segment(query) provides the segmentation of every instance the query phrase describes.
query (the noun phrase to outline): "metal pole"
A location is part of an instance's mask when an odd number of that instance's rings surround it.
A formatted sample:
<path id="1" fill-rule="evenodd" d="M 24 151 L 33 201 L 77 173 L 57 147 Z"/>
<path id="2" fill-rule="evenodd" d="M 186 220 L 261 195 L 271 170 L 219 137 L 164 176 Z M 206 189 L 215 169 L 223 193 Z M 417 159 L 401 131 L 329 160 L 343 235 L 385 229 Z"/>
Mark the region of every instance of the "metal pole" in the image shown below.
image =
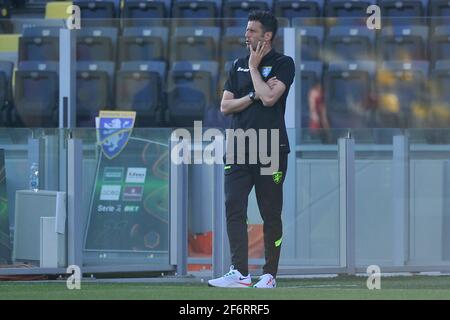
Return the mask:
<path id="1" fill-rule="evenodd" d="M 409 256 L 409 139 L 405 136 L 394 136 L 393 139 L 393 213 L 393 260 L 394 266 L 404 266 L 408 260 Z"/>
<path id="2" fill-rule="evenodd" d="M 187 215 L 188 209 L 188 172 L 185 164 L 174 164 L 171 160 L 170 171 L 170 225 L 170 264 L 176 265 L 176 271 L 178 276 L 182 276 L 187 275 L 187 269 L 188 247 L 187 243 L 188 239 Z M 170 153 L 173 149 L 173 145 L 177 142 L 172 136 L 170 146 Z"/>
<path id="3" fill-rule="evenodd" d="M 83 158 L 82 149 L 82 141 L 79 139 L 68 139 L 68 153 L 67 157 L 68 161 L 67 168 L 67 186 L 68 226 L 67 224 L 68 232 L 68 264 L 82 267 L 83 260 L 82 256 L 83 252 L 83 240 L 82 217 L 82 162 Z"/>
<path id="4" fill-rule="evenodd" d="M 340 232 L 340 256 L 341 266 L 345 266 L 348 274 L 355 274 L 356 269 L 355 262 L 355 164 L 354 141 L 352 138 L 342 138 L 338 140 L 339 158 L 339 172 L 340 186 L 339 190 L 340 196 Z"/>

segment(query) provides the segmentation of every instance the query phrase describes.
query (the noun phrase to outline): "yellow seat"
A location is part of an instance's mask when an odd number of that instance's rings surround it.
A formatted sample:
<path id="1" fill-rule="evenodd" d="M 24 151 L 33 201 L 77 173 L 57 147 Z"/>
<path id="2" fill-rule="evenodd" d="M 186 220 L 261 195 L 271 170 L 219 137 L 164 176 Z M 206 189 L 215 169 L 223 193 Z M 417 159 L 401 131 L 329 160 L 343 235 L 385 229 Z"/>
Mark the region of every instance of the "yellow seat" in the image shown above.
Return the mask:
<path id="1" fill-rule="evenodd" d="M 20 34 L 0 34 L 0 52 L 18 52 Z"/>
<path id="2" fill-rule="evenodd" d="M 65 1 L 63 2 L 48 2 L 46 6 L 46 10 L 45 17 L 47 19 L 67 19 L 71 14 L 72 13 L 67 13 L 66 9 L 74 3 L 70 1 Z"/>

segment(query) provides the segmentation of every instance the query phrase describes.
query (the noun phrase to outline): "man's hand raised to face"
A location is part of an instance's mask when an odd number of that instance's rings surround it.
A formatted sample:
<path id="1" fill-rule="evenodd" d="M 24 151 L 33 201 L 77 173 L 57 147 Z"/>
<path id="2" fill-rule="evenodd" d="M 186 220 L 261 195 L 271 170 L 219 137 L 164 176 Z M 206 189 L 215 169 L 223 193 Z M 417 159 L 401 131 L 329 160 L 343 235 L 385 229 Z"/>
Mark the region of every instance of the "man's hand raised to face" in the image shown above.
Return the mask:
<path id="1" fill-rule="evenodd" d="M 264 40 L 263 42 L 259 41 L 256 50 L 253 50 L 253 49 L 249 43 L 247 46 L 250 52 L 249 64 L 249 68 L 253 68 L 257 69 L 262 59 L 267 52 L 266 51 L 266 43 Z"/>

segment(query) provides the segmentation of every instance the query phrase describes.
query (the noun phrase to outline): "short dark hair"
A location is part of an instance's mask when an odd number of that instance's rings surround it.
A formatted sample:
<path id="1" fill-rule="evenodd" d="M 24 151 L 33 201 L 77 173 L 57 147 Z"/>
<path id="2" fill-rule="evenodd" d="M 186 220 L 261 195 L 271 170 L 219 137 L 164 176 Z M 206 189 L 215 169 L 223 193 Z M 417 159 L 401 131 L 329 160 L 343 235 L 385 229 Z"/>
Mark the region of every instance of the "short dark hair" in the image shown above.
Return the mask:
<path id="1" fill-rule="evenodd" d="M 272 32 L 272 37 L 271 42 L 274 39 L 277 32 L 278 27 L 278 23 L 276 18 L 270 11 L 266 11 L 259 10 L 255 11 L 249 12 L 248 21 L 257 21 L 261 23 L 263 28 L 264 33 L 265 32 Z"/>

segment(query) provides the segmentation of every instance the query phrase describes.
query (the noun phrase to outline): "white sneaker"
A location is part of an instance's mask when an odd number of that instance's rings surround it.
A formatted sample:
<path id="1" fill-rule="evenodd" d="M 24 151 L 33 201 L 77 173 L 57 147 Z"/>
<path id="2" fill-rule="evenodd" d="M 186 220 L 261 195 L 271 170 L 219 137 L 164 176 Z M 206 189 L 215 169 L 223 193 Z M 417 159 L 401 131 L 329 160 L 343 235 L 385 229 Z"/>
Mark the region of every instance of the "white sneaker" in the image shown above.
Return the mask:
<path id="1" fill-rule="evenodd" d="M 230 271 L 223 276 L 219 278 L 213 279 L 208 281 L 208 285 L 212 287 L 233 288 L 247 288 L 251 286 L 251 278 L 250 274 L 245 277 L 237 270 L 231 265 Z"/>
<path id="2" fill-rule="evenodd" d="M 258 282 L 252 287 L 256 288 L 276 288 L 276 281 L 274 277 L 270 274 L 265 274 L 260 277 Z"/>

